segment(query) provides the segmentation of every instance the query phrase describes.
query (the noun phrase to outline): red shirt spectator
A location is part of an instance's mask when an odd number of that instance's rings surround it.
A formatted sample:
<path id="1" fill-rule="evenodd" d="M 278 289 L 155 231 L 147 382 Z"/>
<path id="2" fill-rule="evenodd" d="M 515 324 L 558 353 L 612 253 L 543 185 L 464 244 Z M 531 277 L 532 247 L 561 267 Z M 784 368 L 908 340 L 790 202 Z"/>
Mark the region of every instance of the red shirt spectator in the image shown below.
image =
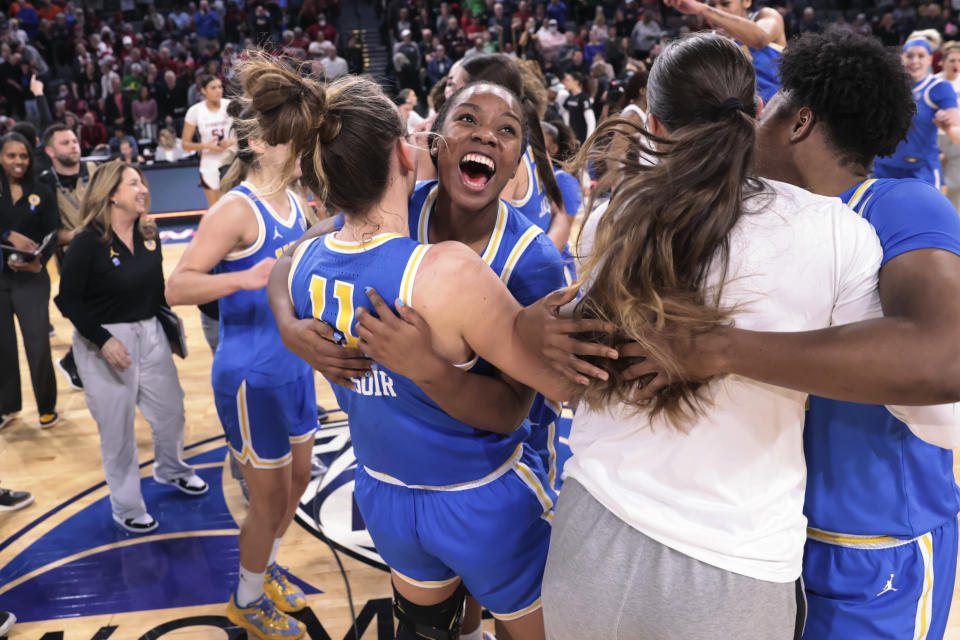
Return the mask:
<path id="1" fill-rule="evenodd" d="M 533 17 L 533 13 L 529 12 L 528 4 L 525 0 L 521 0 L 518 6 L 518 10 L 511 17 L 515 19 L 519 18 L 521 20 L 521 24 L 525 25 L 527 20 L 532 17 Z"/>
<path id="2" fill-rule="evenodd" d="M 318 20 L 318 22 L 310 26 L 306 29 L 306 33 L 310 40 L 312 41 L 316 40 L 317 34 L 321 32 L 323 33 L 325 39 L 334 43 L 337 44 L 338 33 L 337 29 L 327 22 L 325 16 L 321 15 Z"/>
<path id="3" fill-rule="evenodd" d="M 480 16 L 472 16 L 469 23 L 464 28 L 465 33 L 470 40 L 474 36 L 481 36 L 485 30 L 487 32 L 487 27 L 480 23 Z"/>
<path id="4" fill-rule="evenodd" d="M 105 126 L 95 118 L 93 112 L 87 112 L 83 117 L 83 121 L 80 129 L 81 147 L 84 153 L 88 153 L 100 145 L 107 143 L 107 134 Z"/>
<path id="5" fill-rule="evenodd" d="M 48 0 L 41 0 L 36 7 L 36 10 L 40 18 L 49 20 L 51 23 L 54 22 L 57 14 L 63 13 L 63 9 Z"/>

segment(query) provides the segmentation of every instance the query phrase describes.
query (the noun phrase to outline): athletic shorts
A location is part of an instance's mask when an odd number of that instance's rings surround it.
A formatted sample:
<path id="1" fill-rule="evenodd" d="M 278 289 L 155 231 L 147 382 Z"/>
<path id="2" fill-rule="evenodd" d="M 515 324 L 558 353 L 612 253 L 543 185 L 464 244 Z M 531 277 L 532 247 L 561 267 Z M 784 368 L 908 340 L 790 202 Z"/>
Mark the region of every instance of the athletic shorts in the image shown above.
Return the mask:
<path id="1" fill-rule="evenodd" d="M 217 190 L 219 189 L 220 181 L 220 172 L 219 167 L 215 166 L 211 167 L 205 167 L 201 166 L 199 173 L 200 175 L 199 186 L 204 189 Z"/>
<path id="2" fill-rule="evenodd" d="M 460 489 L 414 488 L 386 481 L 360 464 L 357 468 L 354 494 L 378 553 L 401 579 L 421 588 L 442 588 L 461 578 L 471 594 L 498 619 L 507 620 L 518 618 L 540 609 L 541 584 L 548 551 L 555 494 L 548 486 L 539 455 L 526 445 L 522 445 L 514 459 L 486 478 Z"/>
<path id="3" fill-rule="evenodd" d="M 312 373 L 285 384 L 272 387 L 255 387 L 243 381 L 235 394 L 214 391 L 215 405 L 231 451 L 240 463 L 249 463 L 258 468 L 277 468 L 289 464 L 292 459 L 291 445 L 311 441 L 318 426 L 314 381 Z"/>
<path id="4" fill-rule="evenodd" d="M 874 170 L 874 177 L 878 178 L 901 179 L 915 178 L 924 181 L 938 189 L 942 189 L 943 183 L 939 162 L 932 166 L 922 162 L 907 166 L 893 165 L 875 161 Z"/>
<path id="5" fill-rule="evenodd" d="M 954 519 L 944 525 L 912 540 L 900 540 L 884 536 L 869 537 L 833 534 L 810 529 L 805 551 L 803 575 L 807 592 L 809 614 L 803 638 L 807 640 L 834 640 L 858 638 L 874 640 L 935 640 L 943 637 L 953 596 L 958 550 L 958 522 Z"/>

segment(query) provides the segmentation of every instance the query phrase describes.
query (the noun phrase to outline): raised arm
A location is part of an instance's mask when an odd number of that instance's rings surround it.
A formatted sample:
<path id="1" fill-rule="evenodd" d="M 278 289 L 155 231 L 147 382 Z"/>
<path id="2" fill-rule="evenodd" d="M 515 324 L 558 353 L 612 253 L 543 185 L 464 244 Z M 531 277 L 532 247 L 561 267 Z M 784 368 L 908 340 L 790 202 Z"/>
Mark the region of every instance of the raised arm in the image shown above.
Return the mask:
<path id="1" fill-rule="evenodd" d="M 702 15 L 711 26 L 721 29 L 728 35 L 754 49 L 761 49 L 771 44 L 785 45 L 785 41 L 783 19 L 776 10 L 769 8 L 760 9 L 757 21 L 751 20 L 730 14 L 698 0 L 664 0 L 666 5 L 686 14 Z"/>

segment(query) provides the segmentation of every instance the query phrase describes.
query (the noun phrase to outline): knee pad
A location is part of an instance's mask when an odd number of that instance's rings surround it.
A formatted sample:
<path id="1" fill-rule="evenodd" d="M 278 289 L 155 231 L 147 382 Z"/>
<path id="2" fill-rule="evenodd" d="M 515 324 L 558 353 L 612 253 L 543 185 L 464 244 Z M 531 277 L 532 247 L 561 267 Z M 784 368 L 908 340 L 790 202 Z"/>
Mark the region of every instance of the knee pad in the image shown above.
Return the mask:
<path id="1" fill-rule="evenodd" d="M 398 620 L 397 640 L 458 640 L 462 621 L 464 600 L 466 589 L 462 582 L 457 589 L 445 600 L 437 604 L 426 606 L 416 604 L 403 597 L 393 586 L 394 598 L 393 603 L 394 613 Z"/>

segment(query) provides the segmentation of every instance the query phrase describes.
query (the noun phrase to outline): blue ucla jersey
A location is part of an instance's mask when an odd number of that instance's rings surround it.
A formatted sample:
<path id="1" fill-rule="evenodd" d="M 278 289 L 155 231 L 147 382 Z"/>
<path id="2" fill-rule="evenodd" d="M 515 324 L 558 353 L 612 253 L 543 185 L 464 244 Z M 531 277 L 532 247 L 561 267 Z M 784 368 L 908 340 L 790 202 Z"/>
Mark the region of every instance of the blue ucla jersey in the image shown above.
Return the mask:
<path id="1" fill-rule="evenodd" d="M 540 227 L 530 221 L 511 205 L 502 201 L 493 233 L 481 257 L 500 277 L 516 300 L 523 306 L 527 306 L 565 285 L 562 261 L 559 252 Z M 551 459 L 547 461 L 551 485 L 554 481 L 556 453 L 553 444 L 552 433 L 561 410 L 559 405 L 537 394 L 529 415 L 533 431 L 531 445 L 546 456 L 549 450 Z M 426 181 L 418 184 L 410 201 L 409 213 L 410 235 L 422 243 L 429 242 L 430 217 L 434 209 L 438 192 L 438 181 Z M 476 372 L 489 373 L 493 368 L 481 359 L 477 366 Z"/>
<path id="2" fill-rule="evenodd" d="M 340 407 L 348 414 L 353 445 L 358 461 L 374 477 L 415 487 L 441 487 L 474 482 L 498 470 L 515 456 L 521 456 L 523 441 L 530 435 L 527 423 L 512 433 L 502 434 L 478 430 L 449 416 L 409 379 L 381 366 L 368 377 L 354 380 L 353 389 L 332 385 Z M 400 300 L 410 305 L 417 271 L 429 247 L 400 234 L 381 234 L 362 243 L 339 241 L 329 234 L 304 243 L 295 256 L 288 283 L 292 302 L 299 318 L 314 317 L 338 328 L 345 336 L 348 345 L 355 346 L 356 307 L 372 309 L 365 293 L 366 287 L 373 287 L 386 300 Z"/>
<path id="3" fill-rule="evenodd" d="M 757 93 L 763 100 L 767 104 L 780 87 L 779 68 L 783 47 L 778 44 L 772 43 L 761 49 L 755 49 L 741 43 L 736 42 L 752 61 L 756 71 Z M 756 15 L 755 11 L 749 19 L 753 20 Z"/>
<path id="4" fill-rule="evenodd" d="M 549 230 L 551 219 L 551 211 L 549 198 L 545 192 L 537 170 L 531 147 L 528 145 L 526 152 L 522 156 L 518 171 L 525 171 L 527 175 L 528 188 L 523 198 L 517 201 L 506 201 L 532 222 L 545 232 Z"/>
<path id="5" fill-rule="evenodd" d="M 883 535 L 910 540 L 950 521 L 956 521 L 960 500 L 953 475 L 953 452 L 922 441 L 883 406 L 836 401 L 811 396 L 804 431 L 804 444 L 808 472 L 805 511 L 811 527 L 825 531 L 858 535 Z M 868 180 L 839 196 L 847 205 L 874 225 L 883 248 L 883 264 L 903 253 L 924 248 L 942 249 L 960 255 L 960 218 L 950 202 L 932 186 L 919 180 Z"/>
<path id="6" fill-rule="evenodd" d="M 876 158 L 875 167 L 878 177 L 889 177 L 884 175 L 884 167 L 910 168 L 919 166 L 931 168 L 939 171 L 940 163 L 937 136 L 939 130 L 933 119 L 937 111 L 958 107 L 957 96 L 951 84 L 932 75 L 913 85 L 913 95 L 917 109 L 906 139 L 899 144 L 893 156 L 885 158 Z"/>
<path id="7" fill-rule="evenodd" d="M 212 368 L 212 384 L 216 391 L 234 394 L 244 379 L 254 386 L 264 387 L 277 386 L 311 374 L 310 366 L 283 346 L 279 331 L 264 288 L 257 290 L 241 290 L 219 299 L 219 341 Z M 248 248 L 228 254 L 215 268 L 216 273 L 240 272 L 249 269 L 265 258 L 279 258 L 285 249 L 297 241 L 306 229 L 306 222 L 297 198 L 288 190 L 290 211 L 286 219 L 281 218 L 269 205 L 258 197 L 249 183 L 243 183 L 229 192 L 247 201 L 257 219 L 258 239 Z"/>

